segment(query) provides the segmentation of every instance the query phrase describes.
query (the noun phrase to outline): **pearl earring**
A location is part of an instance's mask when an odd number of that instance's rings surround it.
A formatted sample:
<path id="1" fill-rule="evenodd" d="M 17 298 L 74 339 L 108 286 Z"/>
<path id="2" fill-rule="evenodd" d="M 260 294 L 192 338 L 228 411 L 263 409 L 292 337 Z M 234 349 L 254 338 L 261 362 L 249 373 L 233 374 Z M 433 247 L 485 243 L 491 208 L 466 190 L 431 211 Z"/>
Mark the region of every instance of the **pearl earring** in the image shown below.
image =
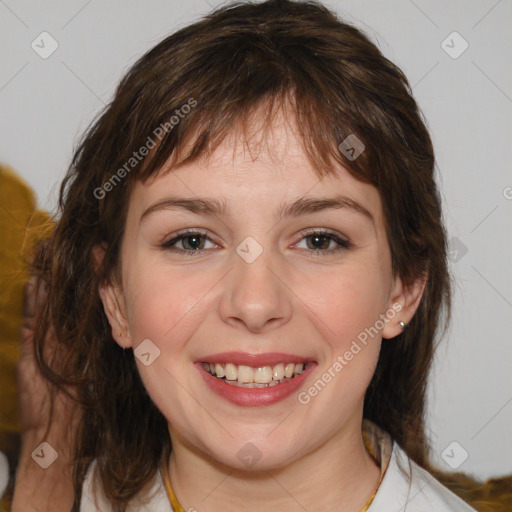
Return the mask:
<path id="1" fill-rule="evenodd" d="M 402 321 L 401 320 L 398 324 L 402 331 L 405 329 L 406 325 L 407 324 Z"/>

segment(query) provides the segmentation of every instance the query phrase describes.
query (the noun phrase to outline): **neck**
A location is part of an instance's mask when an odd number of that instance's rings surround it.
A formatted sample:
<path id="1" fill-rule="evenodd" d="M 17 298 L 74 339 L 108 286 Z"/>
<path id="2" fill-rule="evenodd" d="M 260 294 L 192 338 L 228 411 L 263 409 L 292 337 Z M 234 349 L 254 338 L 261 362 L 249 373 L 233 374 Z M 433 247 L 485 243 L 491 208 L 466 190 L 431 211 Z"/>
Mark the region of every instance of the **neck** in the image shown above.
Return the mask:
<path id="1" fill-rule="evenodd" d="M 174 492 L 184 510 L 196 509 L 202 512 L 211 512 L 220 510 L 256 512 L 268 507 L 291 512 L 322 512 L 335 509 L 347 512 L 360 512 L 374 492 L 380 477 L 380 469 L 365 449 L 359 422 L 359 428 L 345 429 L 311 452 L 283 467 L 258 472 L 236 470 L 206 457 L 177 436 L 172 434 L 173 449 L 169 462 L 169 472 Z"/>

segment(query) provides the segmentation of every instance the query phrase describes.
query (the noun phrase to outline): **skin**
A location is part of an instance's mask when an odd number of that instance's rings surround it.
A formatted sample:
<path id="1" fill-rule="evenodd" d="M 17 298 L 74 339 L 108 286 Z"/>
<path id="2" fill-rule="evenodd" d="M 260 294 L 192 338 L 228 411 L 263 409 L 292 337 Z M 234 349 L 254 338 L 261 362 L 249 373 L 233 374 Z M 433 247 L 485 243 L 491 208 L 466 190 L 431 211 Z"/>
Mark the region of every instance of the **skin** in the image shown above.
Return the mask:
<path id="1" fill-rule="evenodd" d="M 412 319 L 425 284 L 419 281 L 407 287 L 392 275 L 390 250 L 386 236 L 380 196 L 375 187 L 358 181 L 337 164 L 336 174 L 319 180 L 304 153 L 293 117 L 280 113 L 267 133 L 255 131 L 246 145 L 234 132 L 210 157 L 162 174 L 147 183 L 137 183 L 131 195 L 122 247 L 122 283 L 106 285 L 99 291 L 117 343 L 134 349 L 147 338 L 159 348 L 161 354 L 149 367 L 136 360 L 147 391 L 168 421 L 173 450 L 168 464 L 173 488 L 182 506 L 204 512 L 219 510 L 261 510 L 269 507 L 289 511 L 360 510 L 373 492 L 381 472 L 365 449 L 361 429 L 364 396 L 377 362 L 382 338 L 393 338 L 401 332 L 397 322 Z M 306 390 L 348 349 L 357 336 L 396 304 L 403 309 L 306 405 L 299 404 L 296 393 L 276 404 L 262 407 L 237 406 L 218 396 L 207 387 L 193 362 L 215 352 L 236 351 L 255 353 L 282 352 L 306 356 L 318 364 L 300 391 Z M 277 207 L 303 197 L 328 198 L 337 195 L 349 196 L 370 211 L 374 221 L 350 208 L 331 209 L 278 220 Z M 161 209 L 139 220 L 150 206 L 170 196 L 226 199 L 231 214 L 215 217 L 178 209 Z M 200 254 L 182 255 L 160 246 L 186 227 L 207 232 Z M 304 229 L 327 229 L 352 243 L 351 248 L 337 251 L 337 243 L 325 238 L 322 247 L 332 251 L 320 256 Z M 250 265 L 236 253 L 237 246 L 250 235 L 263 247 L 263 253 Z M 236 455 L 249 442 L 257 446 L 262 458 L 249 470 Z M 193 252 L 186 240 L 176 243 L 174 247 Z M 103 257 L 98 246 L 95 257 Z"/>

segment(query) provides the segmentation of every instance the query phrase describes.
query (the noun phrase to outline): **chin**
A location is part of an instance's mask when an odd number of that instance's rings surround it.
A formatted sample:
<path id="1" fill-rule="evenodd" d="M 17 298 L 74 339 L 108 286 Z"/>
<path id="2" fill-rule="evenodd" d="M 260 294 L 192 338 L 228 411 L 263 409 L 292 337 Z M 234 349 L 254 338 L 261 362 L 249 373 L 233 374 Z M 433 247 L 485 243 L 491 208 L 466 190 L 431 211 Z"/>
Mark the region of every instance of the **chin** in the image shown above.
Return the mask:
<path id="1" fill-rule="evenodd" d="M 266 471 L 277 470 L 286 466 L 296 460 L 304 449 L 304 443 L 298 443 L 296 450 L 289 446 L 284 446 L 284 439 L 276 439 L 271 442 L 267 439 L 263 438 L 252 441 L 243 439 L 236 439 L 236 437 L 224 446 L 230 450 L 219 451 L 218 447 L 208 450 L 208 456 L 218 463 L 219 463 L 236 471 L 254 473 Z"/>

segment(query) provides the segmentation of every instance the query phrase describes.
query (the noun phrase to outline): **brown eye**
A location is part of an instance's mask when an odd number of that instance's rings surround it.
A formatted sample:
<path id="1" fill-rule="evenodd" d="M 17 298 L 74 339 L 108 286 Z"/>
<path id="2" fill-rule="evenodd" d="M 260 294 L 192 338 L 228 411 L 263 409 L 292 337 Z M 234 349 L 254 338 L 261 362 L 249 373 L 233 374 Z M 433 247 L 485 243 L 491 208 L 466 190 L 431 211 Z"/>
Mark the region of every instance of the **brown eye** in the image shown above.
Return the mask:
<path id="1" fill-rule="evenodd" d="M 333 241 L 332 238 L 325 235 L 310 235 L 304 238 L 310 239 L 311 243 L 310 243 L 308 248 L 315 250 L 319 249 L 320 250 L 324 250 L 328 249 L 331 242 Z"/>
<path id="2" fill-rule="evenodd" d="M 348 249 L 352 246 L 349 241 L 341 238 L 333 233 L 321 231 L 312 231 L 314 232 L 305 233 L 301 241 L 306 239 L 306 245 L 305 249 L 316 255 L 327 255 L 336 253 L 342 250 Z"/>
<path id="3" fill-rule="evenodd" d="M 208 241 L 214 245 L 212 241 L 204 233 L 193 231 L 189 231 L 179 234 L 177 236 L 163 243 L 160 247 L 164 250 L 169 250 L 173 252 L 190 255 L 198 255 L 203 251 L 210 250 L 204 246 Z M 181 249 L 179 246 L 181 243 Z"/>

